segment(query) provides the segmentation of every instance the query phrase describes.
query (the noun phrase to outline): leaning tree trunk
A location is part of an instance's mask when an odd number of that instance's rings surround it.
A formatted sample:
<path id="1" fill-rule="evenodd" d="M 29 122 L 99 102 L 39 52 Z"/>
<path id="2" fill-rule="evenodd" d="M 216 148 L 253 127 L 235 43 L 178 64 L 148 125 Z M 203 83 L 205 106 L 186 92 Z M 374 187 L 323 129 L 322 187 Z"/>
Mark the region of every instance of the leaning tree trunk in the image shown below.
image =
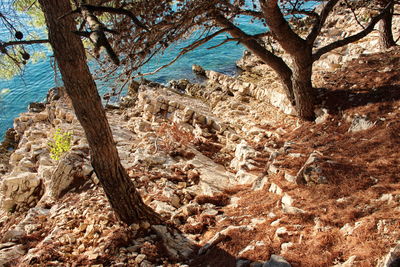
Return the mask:
<path id="1" fill-rule="evenodd" d="M 133 183 L 130 179 L 120 162 L 118 154 L 102 103 L 95 84 L 86 62 L 86 57 L 83 45 L 79 37 L 71 32 L 77 29 L 76 28 L 74 19 L 70 16 L 58 19 L 72 10 L 69 0 L 39 0 L 45 15 L 48 31 L 50 43 L 53 49 L 55 57 L 57 61 L 67 93 L 71 99 L 76 115 L 84 130 L 91 150 L 91 157 L 92 165 L 107 196 L 114 210 L 122 221 L 128 224 L 134 223 L 144 220 L 152 222 L 160 222 L 159 218 L 149 207 L 144 204 Z"/>
<path id="2" fill-rule="evenodd" d="M 379 41 L 381 49 L 387 49 L 391 47 L 396 45 L 396 43 L 393 37 L 392 27 L 392 23 L 394 8 L 394 3 L 393 1 L 391 8 L 387 11 L 382 19 L 379 24 L 379 30 L 380 34 L 379 37 Z M 387 0 L 383 2 L 387 4 Z"/>

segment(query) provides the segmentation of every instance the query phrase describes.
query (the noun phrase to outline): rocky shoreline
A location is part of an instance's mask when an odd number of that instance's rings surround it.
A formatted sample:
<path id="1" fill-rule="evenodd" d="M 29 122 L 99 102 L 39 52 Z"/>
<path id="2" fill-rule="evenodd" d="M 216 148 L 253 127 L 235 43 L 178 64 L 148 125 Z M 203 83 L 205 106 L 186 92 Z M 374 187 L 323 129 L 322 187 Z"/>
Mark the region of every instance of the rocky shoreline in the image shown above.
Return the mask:
<path id="1" fill-rule="evenodd" d="M 289 262 L 295 266 L 389 266 L 400 254 L 397 232 L 400 194 L 395 181 L 372 177 L 365 186 L 345 196 L 336 192 L 338 184 L 332 180 L 347 173 L 332 174 L 332 169 L 341 169 L 351 157 L 345 158 L 344 147 L 337 159 L 329 146 L 335 139 L 329 135 L 331 131 L 344 140 L 357 138 L 360 142 L 367 142 L 364 130 L 383 129 L 384 133 L 397 125 L 398 99 L 393 100 L 391 113 L 379 112 L 376 116 L 364 110 L 349 110 L 336 114 L 324 107 L 320 107 L 316 124 L 302 124 L 293 115 L 293 109 L 285 98 L 275 76 L 266 65 L 260 64 L 253 56 L 246 54 L 238 64 L 245 71 L 236 78 L 212 71 L 195 70 L 207 78 L 207 84 L 192 84 L 185 81 L 172 82 L 169 87 L 152 82 L 134 83 L 118 107 L 108 108 L 107 114 L 121 160 L 145 201 L 168 222 L 182 232 L 170 234 L 163 225 L 151 225 L 145 222 L 127 227 L 115 218 L 90 164 L 90 152 L 82 130 L 63 88 L 52 88 L 44 105 L 33 105 L 29 112 L 21 114 L 14 122 L 14 130 L 9 132 L 3 145 L 0 166 L 0 266 L 204 266 L 205 261 L 210 266 L 291 266 Z M 356 51 L 376 52 L 376 34 L 337 53 L 332 53 L 317 64 L 313 82 L 316 87 L 325 85 L 334 71 L 342 74 L 348 72 L 347 65 L 359 60 L 351 61 Z M 51 159 L 48 146 L 56 129 L 72 133 L 71 149 L 58 161 Z M 370 241 L 361 234 L 372 230 L 376 242 L 391 244 L 378 252 L 371 249 L 371 256 L 357 252 L 354 248 Z M 382 84 L 396 81 L 395 63 L 379 66 L 387 77 L 378 82 Z M 300 260 L 296 258 L 307 247 L 315 247 L 315 254 Z M 348 243 L 348 253 L 343 250 L 335 256 L 332 247 Z M 354 21 L 337 16 L 333 19 L 342 20 L 341 28 Z M 306 143 L 308 139 L 317 140 L 325 133 L 329 140 Z M 315 260 L 319 253 L 330 259 L 325 262 Z M 366 192 L 374 193 L 370 200 L 362 199 Z M 398 50 L 392 49 L 392 57 L 398 56 Z M 356 210 L 352 216 L 338 213 L 347 214 L 352 209 Z M 396 143 L 397 137 L 385 138 Z M 384 209 L 393 211 L 389 216 Z M 375 110 L 384 110 L 382 105 Z M 346 188 L 355 183 L 350 181 Z"/>

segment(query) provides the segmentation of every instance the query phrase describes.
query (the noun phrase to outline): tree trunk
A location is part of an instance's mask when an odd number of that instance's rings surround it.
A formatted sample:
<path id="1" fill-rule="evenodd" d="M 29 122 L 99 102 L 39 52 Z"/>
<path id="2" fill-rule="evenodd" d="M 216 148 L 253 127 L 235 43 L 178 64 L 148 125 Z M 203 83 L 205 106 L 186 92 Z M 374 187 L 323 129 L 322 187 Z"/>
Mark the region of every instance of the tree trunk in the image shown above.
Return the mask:
<path id="1" fill-rule="evenodd" d="M 292 78 L 293 90 L 296 103 L 295 107 L 299 117 L 302 119 L 311 121 L 315 119 L 314 108 L 315 101 L 316 99 L 315 90 L 312 86 L 312 64 L 313 64 L 311 51 L 299 53 L 303 55 L 302 56 L 293 60 L 293 73 Z M 311 50 L 311 48 L 307 49 Z"/>
<path id="2" fill-rule="evenodd" d="M 393 37 L 392 28 L 392 23 L 394 8 L 394 3 L 393 1 L 391 8 L 387 11 L 382 19 L 379 24 L 379 29 L 380 33 L 379 37 L 379 41 L 381 49 L 387 49 L 391 47 L 396 45 L 396 44 Z"/>
<path id="3" fill-rule="evenodd" d="M 153 223 L 159 223 L 160 219 L 150 208 L 145 205 L 125 170 L 121 164 L 113 138 L 99 94 L 86 62 L 86 57 L 83 45 L 79 37 L 71 32 L 76 30 L 75 20 L 70 16 L 60 19 L 59 18 L 71 11 L 70 0 L 39 0 L 46 18 L 50 43 L 53 49 L 62 77 L 67 92 L 72 102 L 76 115 L 84 130 L 91 150 L 91 159 L 92 165 L 107 196 L 114 210 L 122 221 L 128 224 L 136 223 L 142 220 L 146 220 Z"/>

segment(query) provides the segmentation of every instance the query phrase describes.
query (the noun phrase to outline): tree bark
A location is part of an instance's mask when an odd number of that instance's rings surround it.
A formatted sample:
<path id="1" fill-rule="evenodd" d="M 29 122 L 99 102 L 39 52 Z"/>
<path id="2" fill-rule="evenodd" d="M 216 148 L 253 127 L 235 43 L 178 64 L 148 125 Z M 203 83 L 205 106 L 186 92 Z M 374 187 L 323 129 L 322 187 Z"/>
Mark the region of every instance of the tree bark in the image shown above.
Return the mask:
<path id="1" fill-rule="evenodd" d="M 392 27 L 392 23 L 394 8 L 394 2 L 392 2 L 390 7 L 389 9 L 384 15 L 379 24 L 379 29 L 380 33 L 379 37 L 379 41 L 381 49 L 387 49 L 391 47 L 396 45 L 396 43 L 393 37 Z M 387 0 L 383 2 L 385 3 L 389 3 L 388 2 Z"/>
<path id="2" fill-rule="evenodd" d="M 315 118 L 314 112 L 315 96 L 315 91 L 312 85 L 311 79 L 312 77 L 312 66 L 313 62 L 312 51 L 312 47 L 313 43 L 311 41 L 315 37 L 311 36 L 309 42 L 303 39 L 292 30 L 289 24 L 285 19 L 278 4 L 278 0 L 265 0 L 260 2 L 262 11 L 267 19 L 267 24 L 273 36 L 281 46 L 290 56 L 293 62 L 291 79 L 292 81 L 292 86 L 295 102 L 295 108 L 299 117 L 304 120 L 314 120 Z M 332 8 L 337 1 L 330 1 L 331 5 L 326 13 Z M 321 22 L 321 25 L 324 21 L 324 18 Z M 322 28 L 322 25 L 317 26 Z"/>
<path id="3" fill-rule="evenodd" d="M 146 220 L 152 223 L 159 223 L 160 219 L 151 209 L 144 204 L 140 196 L 120 162 L 118 154 L 100 97 L 97 91 L 96 85 L 86 63 L 86 57 L 83 45 L 79 37 L 72 32 L 76 29 L 75 20 L 70 16 L 61 19 L 57 19 L 71 11 L 70 0 L 39 0 L 45 16 L 48 29 L 49 40 L 54 52 L 62 77 L 67 93 L 71 99 L 76 115 L 84 130 L 91 150 L 91 159 L 92 165 L 107 196 L 113 209 L 121 220 L 128 224 L 136 223 L 142 220 Z"/>
<path id="4" fill-rule="evenodd" d="M 312 68 L 313 60 L 312 62 L 311 50 L 308 56 L 300 58 L 295 59 L 293 63 L 293 73 L 292 78 L 293 90 L 296 103 L 296 110 L 300 118 L 311 121 L 315 119 L 314 106 L 316 99 L 315 90 L 312 86 L 311 77 L 312 79 Z"/>

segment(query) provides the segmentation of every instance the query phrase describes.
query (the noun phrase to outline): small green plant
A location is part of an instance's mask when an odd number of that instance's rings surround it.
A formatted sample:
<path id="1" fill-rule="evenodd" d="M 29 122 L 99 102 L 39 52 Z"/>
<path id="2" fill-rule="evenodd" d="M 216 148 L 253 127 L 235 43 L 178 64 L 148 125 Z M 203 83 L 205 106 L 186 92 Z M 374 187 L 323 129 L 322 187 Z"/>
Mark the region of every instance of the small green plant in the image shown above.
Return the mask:
<path id="1" fill-rule="evenodd" d="M 50 157 L 55 160 L 59 160 L 64 153 L 69 151 L 71 149 L 72 133 L 70 132 L 63 132 L 59 127 L 54 134 L 51 141 L 49 141 L 48 145 L 50 152 Z"/>

